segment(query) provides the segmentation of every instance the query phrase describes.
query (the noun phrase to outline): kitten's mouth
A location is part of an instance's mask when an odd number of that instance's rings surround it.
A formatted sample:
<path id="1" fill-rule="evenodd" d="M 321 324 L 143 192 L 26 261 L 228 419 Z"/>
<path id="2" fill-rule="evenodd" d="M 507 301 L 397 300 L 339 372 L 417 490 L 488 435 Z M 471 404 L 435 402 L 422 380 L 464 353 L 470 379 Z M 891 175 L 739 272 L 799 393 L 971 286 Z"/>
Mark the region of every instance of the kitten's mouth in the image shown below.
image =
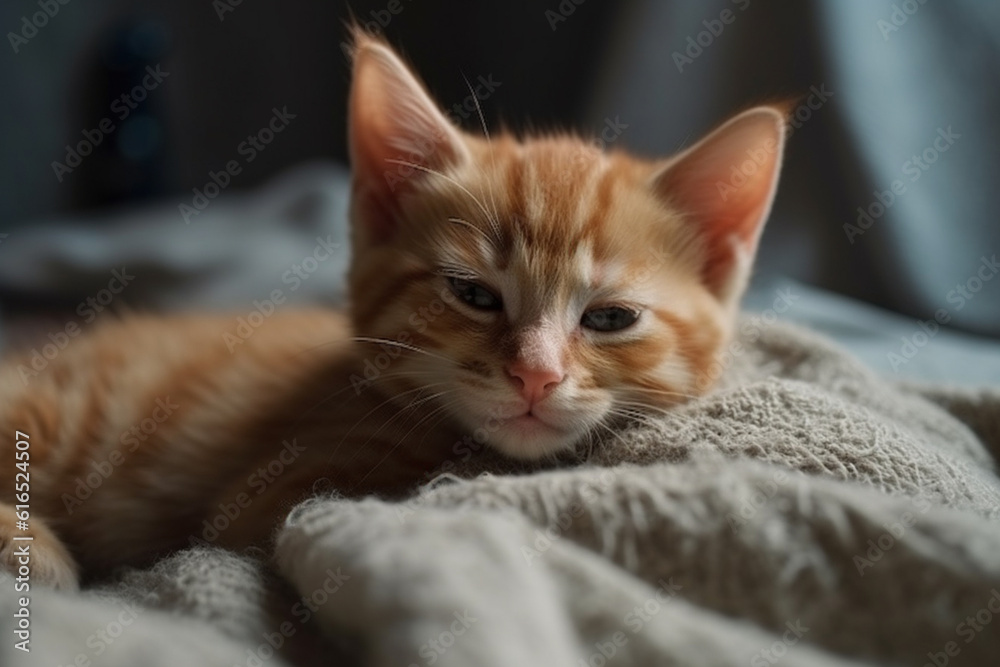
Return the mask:
<path id="1" fill-rule="evenodd" d="M 506 415 L 494 413 L 489 430 L 491 434 L 489 438 L 491 446 L 503 454 L 512 458 L 523 460 L 536 460 L 571 448 L 583 433 L 579 427 L 581 421 L 577 416 L 554 409 L 550 410 L 539 410 L 523 404 L 519 406 L 509 406 L 510 410 Z"/>
<path id="2" fill-rule="evenodd" d="M 540 418 L 530 412 L 509 419 L 510 423 L 520 425 L 546 424 Z"/>
<path id="3" fill-rule="evenodd" d="M 504 420 L 505 425 L 511 426 L 526 433 L 533 433 L 541 431 L 561 431 L 561 429 L 551 425 L 529 410 L 522 414 Z"/>

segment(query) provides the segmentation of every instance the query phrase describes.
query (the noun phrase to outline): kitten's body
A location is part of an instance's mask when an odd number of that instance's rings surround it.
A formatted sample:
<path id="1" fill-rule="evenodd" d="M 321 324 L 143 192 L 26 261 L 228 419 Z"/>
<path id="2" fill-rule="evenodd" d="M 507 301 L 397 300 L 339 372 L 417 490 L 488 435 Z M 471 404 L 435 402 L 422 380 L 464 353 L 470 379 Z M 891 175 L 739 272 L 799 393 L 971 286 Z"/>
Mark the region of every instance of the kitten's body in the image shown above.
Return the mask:
<path id="1" fill-rule="evenodd" d="M 364 376 L 363 366 L 352 353 L 345 319 L 336 313 L 317 310 L 278 313 L 231 354 L 222 336 L 232 326 L 229 316 L 135 317 L 106 325 L 67 349 L 25 389 L 15 368 L 28 360 L 12 358 L 0 377 L 0 432 L 5 435 L 0 476 L 14 480 L 13 436 L 16 430 L 29 435 L 32 526 L 44 519 L 67 545 L 85 571 L 98 574 L 123 563 L 137 564 L 200 540 L 236 548 L 264 541 L 294 502 L 317 491 L 336 490 L 344 495 L 398 495 L 438 467 L 455 440 L 439 424 L 432 439 L 416 423 L 425 413 L 404 407 L 407 396 L 392 404 L 374 384 L 357 393 L 348 378 Z M 4 487 L 2 500 L 14 506 L 13 483 Z M 406 434 L 421 446 L 400 446 Z"/>
<path id="2" fill-rule="evenodd" d="M 708 390 L 715 375 L 709 369 L 729 336 L 759 235 L 775 190 L 783 140 L 783 117 L 773 108 L 757 108 L 735 118 L 698 145 L 673 159 L 655 162 L 601 152 L 575 137 L 479 139 L 452 127 L 389 47 L 359 34 L 351 101 L 353 263 L 350 320 L 328 312 L 279 312 L 230 353 L 222 337 L 231 320 L 222 317 L 134 318 L 101 327 L 64 350 L 44 372 L 24 386 L 13 358 L 0 373 L 0 476 L 14 480 L 13 433 L 30 435 L 32 520 L 37 578 L 65 586 L 75 581 L 73 557 L 90 573 L 147 560 L 206 536 L 228 547 L 265 543 L 290 505 L 318 488 L 348 495 L 405 493 L 445 460 L 457 436 L 482 429 L 499 453 L 534 460 L 573 447 L 614 417 L 659 410 Z M 0 505 L 0 557 L 12 565 L 13 508 Z M 165 403 L 172 413 L 138 443 L 127 436 L 146 419 L 164 417 Z M 4 485 L 0 501 L 14 505 L 12 485 Z M 730 170 L 745 170 L 737 185 Z"/>

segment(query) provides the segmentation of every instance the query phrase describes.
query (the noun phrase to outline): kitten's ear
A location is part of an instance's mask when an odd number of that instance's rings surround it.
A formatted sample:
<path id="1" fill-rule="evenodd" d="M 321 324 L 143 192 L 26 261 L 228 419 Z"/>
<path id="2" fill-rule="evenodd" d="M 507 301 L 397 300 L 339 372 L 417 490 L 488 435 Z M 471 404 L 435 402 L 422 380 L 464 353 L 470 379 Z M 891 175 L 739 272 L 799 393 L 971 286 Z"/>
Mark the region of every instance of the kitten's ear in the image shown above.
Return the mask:
<path id="1" fill-rule="evenodd" d="M 706 250 L 703 272 L 704 283 L 724 302 L 735 303 L 746 286 L 757 244 L 776 192 L 785 140 L 786 116 L 781 108 L 766 106 L 751 109 L 734 117 L 697 144 L 675 158 L 654 177 L 653 187 L 670 204 L 697 226 Z"/>
<path id="2" fill-rule="evenodd" d="M 460 132 L 441 112 L 419 81 L 389 46 L 359 30 L 354 30 L 355 48 L 349 106 L 349 146 L 354 182 L 354 196 L 360 207 L 357 213 L 370 241 L 379 242 L 391 238 L 399 217 L 398 200 L 401 193 L 420 178 L 436 178 L 423 170 L 438 170 L 470 159 Z"/>

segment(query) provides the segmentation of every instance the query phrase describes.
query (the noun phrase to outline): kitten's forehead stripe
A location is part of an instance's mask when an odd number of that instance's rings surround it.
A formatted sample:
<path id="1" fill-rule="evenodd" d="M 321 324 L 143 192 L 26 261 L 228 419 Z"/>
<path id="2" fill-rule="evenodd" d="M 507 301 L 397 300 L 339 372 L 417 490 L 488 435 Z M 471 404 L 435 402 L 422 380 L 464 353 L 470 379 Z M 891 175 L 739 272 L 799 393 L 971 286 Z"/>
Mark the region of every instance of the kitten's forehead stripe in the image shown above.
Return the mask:
<path id="1" fill-rule="evenodd" d="M 525 228 L 533 231 L 538 220 L 542 219 L 547 213 L 545 206 L 545 179 L 548 175 L 543 173 L 538 162 L 523 160 L 525 176 L 521 183 L 523 190 L 523 200 L 525 204 L 525 220 L 521 222 Z"/>
<path id="2" fill-rule="evenodd" d="M 487 150 L 482 176 L 489 180 L 475 190 L 498 193 L 501 206 L 501 248 L 492 264 L 498 272 L 492 285 L 503 290 L 508 319 L 513 323 L 524 324 L 559 313 L 568 331 L 574 329 L 579 312 L 587 306 L 606 271 L 602 265 L 610 255 L 606 237 L 613 222 L 609 223 L 617 181 L 621 178 L 620 169 L 615 160 L 592 147 L 562 138 L 552 138 L 527 146 L 501 139 Z"/>
<path id="3" fill-rule="evenodd" d="M 583 224 L 581 230 L 581 236 L 596 241 L 608 216 L 612 200 L 612 195 L 616 179 L 613 170 L 606 168 L 601 168 L 590 206 L 590 216 Z M 595 242 L 593 246 L 596 254 L 598 248 Z"/>
<path id="4" fill-rule="evenodd" d="M 524 190 L 524 180 L 525 166 L 524 161 L 516 158 L 508 160 L 508 165 L 505 175 L 506 186 L 505 191 L 507 196 L 509 212 L 507 218 L 501 226 L 502 234 L 500 253 L 497 264 L 499 269 L 507 269 L 514 247 L 514 234 L 523 234 L 527 215 L 527 207 Z"/>

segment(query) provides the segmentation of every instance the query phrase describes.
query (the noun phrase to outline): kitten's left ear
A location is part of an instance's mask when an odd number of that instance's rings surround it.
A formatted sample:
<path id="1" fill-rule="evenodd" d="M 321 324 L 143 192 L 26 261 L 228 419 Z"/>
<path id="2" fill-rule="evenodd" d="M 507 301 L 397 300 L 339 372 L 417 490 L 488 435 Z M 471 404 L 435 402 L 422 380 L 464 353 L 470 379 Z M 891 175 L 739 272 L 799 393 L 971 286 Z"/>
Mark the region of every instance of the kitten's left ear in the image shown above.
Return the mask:
<path id="1" fill-rule="evenodd" d="M 441 171 L 448 167 L 468 160 L 468 150 L 457 127 L 446 118 L 411 71 L 387 44 L 356 28 L 353 72 L 349 106 L 349 144 L 355 190 L 355 200 L 360 203 L 359 222 L 368 239 L 375 242 L 390 239 L 400 218 L 399 197 L 414 183 L 424 178 L 434 178 L 427 170 Z"/>
<path id="2" fill-rule="evenodd" d="M 771 207 L 777 187 L 784 146 L 786 121 L 782 109 L 766 106 L 751 109 L 734 117 L 697 144 L 675 158 L 654 177 L 653 187 L 670 206 L 677 209 L 695 226 L 704 244 L 703 281 L 724 302 L 734 304 L 746 286 L 759 238 Z"/>

